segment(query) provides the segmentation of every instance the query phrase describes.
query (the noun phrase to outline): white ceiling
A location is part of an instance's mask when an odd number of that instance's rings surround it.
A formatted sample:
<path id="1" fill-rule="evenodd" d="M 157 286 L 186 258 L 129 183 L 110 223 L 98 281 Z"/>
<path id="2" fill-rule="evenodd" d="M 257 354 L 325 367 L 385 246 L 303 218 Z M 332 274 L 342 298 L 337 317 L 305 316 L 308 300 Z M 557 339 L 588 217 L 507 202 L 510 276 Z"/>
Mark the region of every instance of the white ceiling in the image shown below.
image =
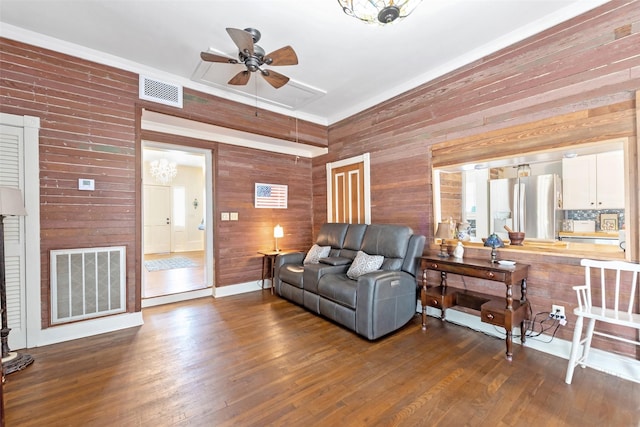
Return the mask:
<path id="1" fill-rule="evenodd" d="M 0 35 L 126 69 L 160 80 L 189 87 L 216 95 L 323 124 L 331 124 L 486 55 L 606 2 L 602 0 L 424 0 L 408 18 L 388 26 L 368 25 L 345 15 L 336 0 L 206 0 L 0 0 Z M 226 27 L 239 28 L 256 27 L 262 34 L 260 45 L 268 52 L 290 44 L 299 56 L 299 65 L 272 68 L 293 80 L 278 91 L 265 84 L 260 76 L 254 74 L 243 92 L 225 82 L 244 65 L 202 63 L 199 52 L 208 50 L 234 57 L 238 51 L 226 31 Z M 256 95 L 264 101 L 256 101 Z"/>

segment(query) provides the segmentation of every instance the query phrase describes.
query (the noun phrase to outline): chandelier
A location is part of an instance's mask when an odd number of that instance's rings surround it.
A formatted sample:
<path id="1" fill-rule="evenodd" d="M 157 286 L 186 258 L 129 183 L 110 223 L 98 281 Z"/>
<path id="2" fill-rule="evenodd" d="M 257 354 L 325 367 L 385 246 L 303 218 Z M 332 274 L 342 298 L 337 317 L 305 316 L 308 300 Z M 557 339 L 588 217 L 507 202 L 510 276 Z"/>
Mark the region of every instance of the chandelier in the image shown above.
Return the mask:
<path id="1" fill-rule="evenodd" d="M 162 158 L 158 160 L 153 160 L 150 164 L 150 172 L 153 178 L 158 182 L 165 185 L 171 182 L 173 178 L 177 175 L 176 163 L 170 162 L 165 158 Z"/>
<path id="2" fill-rule="evenodd" d="M 413 11 L 422 0 L 337 0 L 342 8 L 344 13 L 367 23 L 383 25 L 391 23 L 399 18 L 404 18 L 413 12 Z"/>

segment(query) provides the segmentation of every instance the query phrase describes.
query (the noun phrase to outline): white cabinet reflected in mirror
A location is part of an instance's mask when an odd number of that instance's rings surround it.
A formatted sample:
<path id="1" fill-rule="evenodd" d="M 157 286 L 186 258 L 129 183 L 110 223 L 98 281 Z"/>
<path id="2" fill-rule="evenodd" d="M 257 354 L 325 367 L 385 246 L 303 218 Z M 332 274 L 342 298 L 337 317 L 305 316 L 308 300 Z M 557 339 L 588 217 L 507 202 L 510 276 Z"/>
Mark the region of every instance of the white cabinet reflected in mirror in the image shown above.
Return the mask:
<path id="1" fill-rule="evenodd" d="M 558 150 L 480 162 L 475 162 L 434 170 L 434 203 L 436 223 L 451 220 L 457 223 L 469 223 L 470 240 L 478 242 L 495 232 L 503 238 L 508 238 L 507 228 L 525 232 L 529 241 L 550 241 L 589 238 L 588 243 L 619 244 L 620 229 L 624 226 L 625 213 L 624 160 L 624 145 L 626 138 L 592 144 L 563 148 Z M 600 217 L 604 214 L 617 218 L 617 228 L 600 225 Z M 572 230 L 573 223 L 579 228 L 586 225 L 586 231 Z M 583 166 L 593 163 L 594 169 Z M 599 190 L 600 200 L 596 199 Z"/>

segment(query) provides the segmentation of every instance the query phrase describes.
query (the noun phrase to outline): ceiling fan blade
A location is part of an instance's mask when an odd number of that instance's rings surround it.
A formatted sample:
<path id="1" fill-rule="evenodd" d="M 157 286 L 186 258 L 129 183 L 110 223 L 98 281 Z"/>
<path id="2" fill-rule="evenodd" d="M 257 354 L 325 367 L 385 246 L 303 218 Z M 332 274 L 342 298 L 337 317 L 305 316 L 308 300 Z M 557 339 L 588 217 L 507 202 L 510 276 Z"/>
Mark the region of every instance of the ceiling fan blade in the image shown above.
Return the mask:
<path id="1" fill-rule="evenodd" d="M 248 82 L 250 78 L 251 73 L 249 71 L 245 70 L 244 70 L 235 75 L 231 80 L 229 80 L 228 84 L 235 85 L 246 85 Z"/>
<path id="2" fill-rule="evenodd" d="M 253 56 L 254 50 L 253 36 L 248 32 L 243 30 L 232 28 L 226 28 L 226 30 L 234 42 L 241 52 L 247 52 Z"/>
<path id="3" fill-rule="evenodd" d="M 235 59 L 215 54 L 208 52 L 201 52 L 200 56 L 203 61 L 210 62 L 227 63 L 236 64 L 239 62 Z"/>
<path id="4" fill-rule="evenodd" d="M 264 61 L 271 65 L 277 66 L 286 65 L 294 65 L 298 64 L 298 60 L 297 56 L 295 52 L 291 46 L 285 46 L 267 55 L 266 54 L 266 58 L 270 58 L 272 62 Z"/>
<path id="5" fill-rule="evenodd" d="M 281 74 L 271 70 L 261 70 L 262 72 L 261 74 L 270 85 L 277 89 L 285 85 L 289 80 L 289 78 Z"/>

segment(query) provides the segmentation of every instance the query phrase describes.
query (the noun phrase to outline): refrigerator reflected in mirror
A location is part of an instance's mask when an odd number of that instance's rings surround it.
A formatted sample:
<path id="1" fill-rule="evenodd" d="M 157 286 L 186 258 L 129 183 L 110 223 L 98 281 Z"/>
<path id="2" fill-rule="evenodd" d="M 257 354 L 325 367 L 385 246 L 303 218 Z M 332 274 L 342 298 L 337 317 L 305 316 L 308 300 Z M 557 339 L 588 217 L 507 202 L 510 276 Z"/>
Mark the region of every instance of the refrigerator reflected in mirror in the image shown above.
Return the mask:
<path id="1" fill-rule="evenodd" d="M 490 231 L 497 234 L 502 238 L 509 238 L 504 225 L 516 231 L 525 232 L 526 239 L 551 240 L 557 240 L 562 218 L 562 189 L 560 176 L 553 174 L 489 180 Z"/>

